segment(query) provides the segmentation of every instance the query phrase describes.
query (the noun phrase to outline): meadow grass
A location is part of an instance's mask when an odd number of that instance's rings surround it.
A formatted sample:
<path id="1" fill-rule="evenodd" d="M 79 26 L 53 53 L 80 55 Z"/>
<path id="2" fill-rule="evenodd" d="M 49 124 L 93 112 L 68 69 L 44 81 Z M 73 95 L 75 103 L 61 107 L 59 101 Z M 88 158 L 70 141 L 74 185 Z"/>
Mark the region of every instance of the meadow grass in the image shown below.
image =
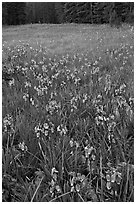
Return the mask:
<path id="1" fill-rule="evenodd" d="M 3 138 L 3 201 L 40 202 L 83 202 L 90 201 L 97 202 L 101 201 L 108 202 L 116 201 L 125 202 L 133 201 L 134 197 L 134 171 L 133 167 L 134 163 L 134 151 L 133 147 L 134 143 L 134 100 L 133 88 L 134 64 L 134 54 L 133 27 L 125 25 L 118 29 L 105 25 L 94 26 L 88 25 L 65 24 L 63 25 L 30 25 L 6 27 L 3 28 L 3 58 L 2 67 L 3 79 L 2 83 Z"/>

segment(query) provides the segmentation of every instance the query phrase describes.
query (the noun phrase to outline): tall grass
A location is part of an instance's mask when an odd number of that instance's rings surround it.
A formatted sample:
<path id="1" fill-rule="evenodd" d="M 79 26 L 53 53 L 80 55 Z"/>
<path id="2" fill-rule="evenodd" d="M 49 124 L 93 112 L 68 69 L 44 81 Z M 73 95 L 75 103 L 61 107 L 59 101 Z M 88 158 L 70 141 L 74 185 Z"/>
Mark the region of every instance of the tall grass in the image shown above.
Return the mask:
<path id="1" fill-rule="evenodd" d="M 49 55 L 42 46 L 38 48 L 25 43 L 21 43 L 14 46 L 3 46 L 3 107 L 3 197 L 3 201 L 22 202 L 49 202 L 82 202 L 91 201 L 95 202 L 104 201 L 112 202 L 113 201 L 128 202 L 134 200 L 134 171 L 133 167 L 134 161 L 134 151 L 133 147 L 134 141 L 133 123 L 134 113 L 133 90 L 133 45 L 122 43 L 117 47 L 104 49 L 100 55 L 91 58 L 92 52 L 87 51 L 82 53 L 80 52 L 55 55 Z"/>

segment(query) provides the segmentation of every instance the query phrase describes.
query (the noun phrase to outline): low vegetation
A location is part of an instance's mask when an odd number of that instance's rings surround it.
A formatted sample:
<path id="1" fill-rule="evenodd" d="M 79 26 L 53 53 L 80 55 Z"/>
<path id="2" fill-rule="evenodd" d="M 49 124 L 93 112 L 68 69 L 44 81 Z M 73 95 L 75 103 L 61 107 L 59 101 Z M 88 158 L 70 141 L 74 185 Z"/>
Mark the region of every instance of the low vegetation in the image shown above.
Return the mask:
<path id="1" fill-rule="evenodd" d="M 34 40 L 34 32 L 31 31 L 32 27 L 36 29 L 36 25 L 7 28 L 3 28 L 3 51 L 2 74 L 2 113 L 3 120 L 2 130 L 3 134 L 2 139 L 2 172 L 3 192 L 2 199 L 6 202 L 83 202 L 89 201 L 98 202 L 110 202 L 114 201 L 127 202 L 134 201 L 134 121 L 134 98 L 133 94 L 134 56 L 133 27 L 127 26 L 118 29 L 104 26 L 72 25 L 66 25 L 46 26 L 45 33 L 50 35 L 43 37 L 42 31 L 35 32 L 35 42 Z M 66 41 L 66 36 L 68 36 L 67 46 L 60 42 L 59 32 L 62 33 L 62 42 Z M 21 29 L 27 28 L 24 38 L 21 35 Z M 39 25 L 37 30 L 44 28 Z M 48 45 L 49 39 L 52 44 Z M 30 38 L 30 31 L 33 37 Z"/>

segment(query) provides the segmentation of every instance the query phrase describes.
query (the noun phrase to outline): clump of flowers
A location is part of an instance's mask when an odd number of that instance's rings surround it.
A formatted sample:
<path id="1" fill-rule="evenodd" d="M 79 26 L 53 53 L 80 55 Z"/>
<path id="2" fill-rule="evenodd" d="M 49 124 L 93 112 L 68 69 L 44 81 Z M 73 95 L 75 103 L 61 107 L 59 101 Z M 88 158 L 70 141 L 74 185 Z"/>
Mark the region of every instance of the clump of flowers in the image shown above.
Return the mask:
<path id="1" fill-rule="evenodd" d="M 59 132 L 61 136 L 64 135 L 66 135 L 67 131 L 68 131 L 66 125 L 62 124 L 57 127 L 57 131 Z"/>
<path id="2" fill-rule="evenodd" d="M 36 126 L 35 127 L 35 131 L 37 138 L 41 137 L 45 138 L 43 137 L 49 138 L 50 137 L 49 133 L 54 133 L 54 124 L 50 121 L 51 122 L 46 122 L 42 124 L 40 123 Z"/>
<path id="3" fill-rule="evenodd" d="M 24 152 L 25 152 L 29 149 L 28 148 L 24 141 L 20 142 L 18 145 L 19 149 L 23 151 Z"/>
<path id="4" fill-rule="evenodd" d="M 114 193 L 116 197 L 118 194 L 118 190 L 122 180 L 122 174 L 119 170 L 117 166 L 117 168 L 112 168 L 114 167 L 109 166 L 109 168 L 106 172 L 105 170 L 106 176 L 105 175 L 106 181 L 106 187 L 111 193 L 112 194 Z"/>
<path id="5" fill-rule="evenodd" d="M 3 133 L 7 133 L 8 132 L 9 133 L 13 133 L 14 131 L 14 122 L 13 117 L 9 114 L 7 114 L 3 119 Z"/>
<path id="6" fill-rule="evenodd" d="M 61 107 L 61 103 L 56 101 L 57 100 L 50 100 L 48 104 L 47 103 L 46 107 L 47 113 L 48 111 L 51 115 L 55 112 L 53 111 L 57 111 L 58 112 Z"/>
<path id="7" fill-rule="evenodd" d="M 51 171 L 52 180 L 51 181 L 49 184 L 50 184 L 50 189 L 51 197 L 56 197 L 62 193 L 61 189 L 58 183 L 58 172 L 54 166 Z"/>
<path id="8" fill-rule="evenodd" d="M 71 188 L 71 192 L 80 192 L 81 189 L 86 185 L 85 178 L 86 178 L 85 175 L 81 175 L 81 173 L 70 172 L 69 174 L 70 176 L 70 182 Z"/>
<path id="9" fill-rule="evenodd" d="M 13 77 L 11 80 L 10 79 L 8 83 L 10 87 L 15 85 L 15 79 Z"/>
<path id="10" fill-rule="evenodd" d="M 89 143 L 87 146 L 86 145 L 84 149 L 85 155 L 85 159 L 87 163 L 87 166 L 88 172 L 93 173 L 94 173 L 94 172 L 96 168 L 95 164 L 96 156 L 96 150 L 92 145 L 91 147 Z"/>

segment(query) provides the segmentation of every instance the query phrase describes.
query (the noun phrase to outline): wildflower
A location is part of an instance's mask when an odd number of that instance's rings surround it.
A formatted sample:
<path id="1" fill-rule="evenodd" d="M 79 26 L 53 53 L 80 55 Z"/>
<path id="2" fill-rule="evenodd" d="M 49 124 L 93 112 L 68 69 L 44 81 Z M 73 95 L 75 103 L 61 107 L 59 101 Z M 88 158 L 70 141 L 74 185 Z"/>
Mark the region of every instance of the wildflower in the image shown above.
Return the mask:
<path id="1" fill-rule="evenodd" d="M 88 158 L 89 158 L 89 156 L 91 153 L 93 149 L 93 147 L 86 146 L 85 149 L 85 157 Z"/>
<path id="2" fill-rule="evenodd" d="M 99 94 L 97 97 L 100 101 L 102 99 L 102 95 Z"/>
<path id="3" fill-rule="evenodd" d="M 56 185 L 56 189 L 58 193 L 61 193 L 61 189 L 59 185 Z"/>
<path id="4" fill-rule="evenodd" d="M 109 183 L 110 179 L 110 174 L 106 174 L 106 179 Z"/>
<path id="5" fill-rule="evenodd" d="M 40 136 L 40 132 L 37 132 L 36 135 L 37 138 L 41 137 Z"/>
<path id="6" fill-rule="evenodd" d="M 99 72 L 99 67 L 93 67 L 92 71 L 90 72 L 93 74 L 97 74 L 95 73 Z"/>
<path id="7" fill-rule="evenodd" d="M 60 126 L 60 124 L 57 128 L 57 131 L 60 132 L 61 131 Z"/>
<path id="8" fill-rule="evenodd" d="M 15 81 L 13 77 L 12 80 L 9 81 L 9 86 L 11 86 L 15 84 Z"/>
<path id="9" fill-rule="evenodd" d="M 46 105 L 46 109 L 49 113 L 50 111 L 50 114 L 53 114 L 53 111 L 57 110 L 62 107 L 61 106 L 60 102 L 58 103 L 56 102 L 58 101 L 53 100 L 49 101 L 49 103 L 50 104 Z"/>
<path id="10" fill-rule="evenodd" d="M 103 117 L 102 116 L 98 116 L 98 119 L 102 121 L 103 121 Z"/>
<path id="11" fill-rule="evenodd" d="M 79 146 L 79 143 L 75 141 L 76 148 L 80 147 Z"/>
<path id="12" fill-rule="evenodd" d="M 121 94 L 124 90 L 125 87 L 126 89 L 126 84 L 123 83 L 120 87 L 119 89 Z"/>
<path id="13" fill-rule="evenodd" d="M 54 132 L 54 127 L 51 127 L 50 129 L 53 134 Z"/>
<path id="14" fill-rule="evenodd" d="M 114 183 L 116 179 L 116 172 L 114 172 L 111 176 L 111 182 Z"/>
<path id="15" fill-rule="evenodd" d="M 87 94 L 83 94 L 84 99 L 83 97 L 83 103 L 85 103 L 87 99 Z"/>
<path id="16" fill-rule="evenodd" d="M 46 123 L 43 124 L 44 129 L 49 129 L 49 125 Z"/>
<path id="17" fill-rule="evenodd" d="M 35 128 L 36 137 L 39 138 L 40 136 L 40 132 L 42 132 L 42 128 L 41 124 L 38 124 Z"/>
<path id="18" fill-rule="evenodd" d="M 70 143 L 70 147 L 73 147 L 74 143 L 73 138 L 72 138 L 69 143 Z"/>
<path id="19" fill-rule="evenodd" d="M 53 167 L 51 173 L 52 176 L 55 181 L 57 181 L 58 172 L 55 167 Z"/>
<path id="20" fill-rule="evenodd" d="M 95 116 L 95 121 L 98 126 L 100 123 L 97 116 L 96 118 Z"/>
<path id="21" fill-rule="evenodd" d="M 55 196 L 54 195 L 54 186 L 50 188 L 51 197 Z"/>
<path id="22" fill-rule="evenodd" d="M 94 160 L 95 160 L 96 157 L 93 153 L 91 157 L 93 161 Z"/>
<path id="23" fill-rule="evenodd" d="M 64 125 L 62 124 L 57 127 L 57 131 L 60 132 L 61 135 L 66 135 L 67 131 L 67 127 Z"/>
<path id="24" fill-rule="evenodd" d="M 107 182 L 106 186 L 109 191 L 111 188 L 111 182 Z"/>
<path id="25" fill-rule="evenodd" d="M 7 114 L 3 120 L 3 122 L 4 132 L 8 132 L 7 131 L 11 133 L 14 132 L 14 128 L 13 119 L 11 115 L 9 114 Z"/>
<path id="26" fill-rule="evenodd" d="M 81 175 L 80 173 L 77 173 L 77 179 L 81 182 L 83 182 L 85 178 L 85 175 Z"/>
<path id="27" fill-rule="evenodd" d="M 23 151 L 27 151 L 28 150 L 27 145 L 26 147 L 24 140 L 21 144 L 21 141 L 18 146 L 19 146 L 19 148 Z"/>
<path id="28" fill-rule="evenodd" d="M 73 178 L 70 178 L 70 182 L 71 186 L 73 186 L 76 180 L 76 173 L 74 172 L 70 172 L 69 175 Z"/>
<path id="29" fill-rule="evenodd" d="M 23 98 L 25 101 L 26 102 L 29 97 L 29 94 L 25 93 L 24 92 Z"/>
<path id="30" fill-rule="evenodd" d="M 35 128 L 35 132 L 37 132 L 41 130 L 41 125 L 39 123 Z"/>
<path id="31" fill-rule="evenodd" d="M 80 184 L 77 183 L 75 187 L 76 191 L 79 192 L 80 190 Z"/>
<path id="32" fill-rule="evenodd" d="M 116 183 L 119 185 L 120 184 L 122 179 L 121 174 L 120 172 L 117 172 L 116 179 Z"/>
<path id="33" fill-rule="evenodd" d="M 114 143 L 115 145 L 116 142 L 114 138 L 112 136 L 112 143 Z"/>
<path id="34" fill-rule="evenodd" d="M 46 129 L 44 133 L 46 137 L 47 135 L 48 137 L 48 131 Z"/>
<path id="35" fill-rule="evenodd" d="M 31 97 L 30 100 L 30 101 L 32 105 L 34 105 L 34 101 Z"/>
<path id="36" fill-rule="evenodd" d="M 74 192 L 75 190 L 74 186 L 71 187 L 71 192 Z"/>
<path id="37" fill-rule="evenodd" d="M 25 86 L 25 88 L 30 87 L 31 87 L 31 83 L 29 82 L 24 82 Z"/>
<path id="38" fill-rule="evenodd" d="M 54 186 L 56 182 L 53 178 L 50 183 L 52 187 L 53 186 Z"/>
<path id="39" fill-rule="evenodd" d="M 115 119 L 115 116 L 114 115 L 110 115 L 110 119 L 113 120 Z"/>

